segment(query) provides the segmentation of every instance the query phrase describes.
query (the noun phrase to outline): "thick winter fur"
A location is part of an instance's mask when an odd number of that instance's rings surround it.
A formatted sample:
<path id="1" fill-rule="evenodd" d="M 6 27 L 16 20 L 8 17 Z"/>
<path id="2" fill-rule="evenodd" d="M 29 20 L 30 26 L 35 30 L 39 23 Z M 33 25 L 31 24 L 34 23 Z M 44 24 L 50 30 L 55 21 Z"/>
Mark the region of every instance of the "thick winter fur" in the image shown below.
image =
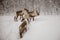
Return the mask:
<path id="1" fill-rule="evenodd" d="M 23 15 L 25 15 L 28 20 L 28 15 L 27 12 L 28 10 L 24 8 L 21 10 L 16 12 L 16 16 L 14 16 L 14 20 L 18 21 L 17 20 L 17 19 L 19 15 L 21 20 L 23 17 Z M 27 16 L 26 16 L 26 15 L 27 15 Z"/>
<path id="2" fill-rule="evenodd" d="M 27 19 L 28 21 L 28 23 L 29 21 L 30 23 L 29 18 L 30 20 L 28 12 L 29 10 L 28 11 L 25 7 L 23 13 L 24 13 L 23 18 Z"/>
<path id="3" fill-rule="evenodd" d="M 27 18 L 28 22 L 30 22 L 32 18 L 34 22 L 34 17 L 38 16 L 39 14 L 37 10 L 33 10 L 32 12 L 29 12 L 29 10 L 25 8 L 21 10 L 16 12 L 16 16 L 14 18 L 16 21 L 19 15 L 21 20 L 23 18 L 23 14 L 26 20 Z"/>
<path id="4" fill-rule="evenodd" d="M 30 21 L 32 17 L 34 22 L 34 17 L 38 16 L 39 14 L 37 10 L 33 10 L 32 12 L 28 12 L 30 19 Z"/>
<path id="5" fill-rule="evenodd" d="M 14 20 L 18 20 L 17 19 L 19 15 L 21 20 L 22 18 L 24 13 L 23 12 L 22 14 L 23 10 L 18 11 L 16 12 L 16 16 L 14 16 Z"/>
<path id="6" fill-rule="evenodd" d="M 23 15 L 22 10 L 21 11 L 17 11 L 16 14 L 17 18 L 19 16 L 22 16 Z"/>
<path id="7" fill-rule="evenodd" d="M 27 14 L 24 14 L 28 16 L 27 18 L 31 20 L 32 17 L 33 19 L 34 22 L 34 17 L 38 16 L 39 14 L 37 10 L 34 10 L 31 12 L 30 13 L 28 9 L 24 9 L 27 11 Z"/>
<path id="8" fill-rule="evenodd" d="M 27 31 L 27 27 L 28 23 L 27 21 L 28 20 L 22 19 L 22 23 L 19 27 L 19 31 L 20 37 L 21 39 L 23 37 L 23 33 Z"/>

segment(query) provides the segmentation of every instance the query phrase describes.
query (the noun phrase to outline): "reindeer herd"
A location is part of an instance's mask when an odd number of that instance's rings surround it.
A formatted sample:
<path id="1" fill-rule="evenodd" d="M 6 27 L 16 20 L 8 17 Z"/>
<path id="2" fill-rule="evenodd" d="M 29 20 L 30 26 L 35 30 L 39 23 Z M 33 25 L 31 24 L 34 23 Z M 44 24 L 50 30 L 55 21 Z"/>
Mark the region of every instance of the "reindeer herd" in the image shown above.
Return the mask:
<path id="1" fill-rule="evenodd" d="M 23 33 L 27 32 L 27 25 L 30 23 L 31 19 L 34 21 L 34 17 L 39 16 L 39 12 L 36 10 L 32 10 L 34 11 L 29 12 L 29 10 L 25 8 L 24 8 L 21 10 L 16 12 L 16 15 L 14 17 L 14 21 L 18 21 L 18 16 L 19 16 L 22 23 L 21 25 L 20 23 L 19 30 L 20 38 L 22 38 L 23 37 Z"/>

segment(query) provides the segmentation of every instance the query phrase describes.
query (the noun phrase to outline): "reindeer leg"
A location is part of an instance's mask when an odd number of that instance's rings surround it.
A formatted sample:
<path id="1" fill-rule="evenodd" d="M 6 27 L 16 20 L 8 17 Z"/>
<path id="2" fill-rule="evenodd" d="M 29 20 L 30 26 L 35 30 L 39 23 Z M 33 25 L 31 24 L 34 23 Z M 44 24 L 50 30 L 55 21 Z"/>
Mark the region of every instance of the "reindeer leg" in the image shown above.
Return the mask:
<path id="1" fill-rule="evenodd" d="M 20 19 L 24 18 L 22 17 L 24 16 L 20 16 Z"/>
<path id="2" fill-rule="evenodd" d="M 20 33 L 20 38 L 22 38 L 22 33 Z"/>
<path id="3" fill-rule="evenodd" d="M 28 22 L 29 24 L 30 22 L 29 18 L 28 20 L 27 18 Z"/>
<path id="4" fill-rule="evenodd" d="M 34 18 L 33 16 L 33 20 L 34 22 Z"/>
<path id="5" fill-rule="evenodd" d="M 19 30 L 19 34 L 20 38 L 22 38 L 22 34 L 21 30 Z"/>
<path id="6" fill-rule="evenodd" d="M 20 18 L 21 20 L 21 15 Z"/>
<path id="7" fill-rule="evenodd" d="M 22 36 L 23 30 L 24 29 L 20 29 L 20 38 L 24 37 Z"/>
<path id="8" fill-rule="evenodd" d="M 14 17 L 14 21 L 17 21 L 17 17 L 15 15 Z"/>
<path id="9" fill-rule="evenodd" d="M 31 22 L 31 17 L 30 20 Z"/>
<path id="10" fill-rule="evenodd" d="M 24 37 L 23 36 L 23 35 L 25 28 L 22 28 L 20 31 L 20 38 Z"/>
<path id="11" fill-rule="evenodd" d="M 23 14 L 21 18 L 22 20 L 23 18 Z"/>
<path id="12" fill-rule="evenodd" d="M 19 21 L 17 20 L 18 18 L 18 14 L 16 17 L 16 21 Z"/>

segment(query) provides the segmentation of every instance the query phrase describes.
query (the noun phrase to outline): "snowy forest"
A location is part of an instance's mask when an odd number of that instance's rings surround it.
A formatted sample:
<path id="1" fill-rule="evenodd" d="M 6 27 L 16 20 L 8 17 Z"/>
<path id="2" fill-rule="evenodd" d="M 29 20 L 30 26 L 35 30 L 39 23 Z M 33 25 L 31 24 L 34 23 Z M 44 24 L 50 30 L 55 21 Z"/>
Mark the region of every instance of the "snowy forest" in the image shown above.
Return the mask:
<path id="1" fill-rule="evenodd" d="M 30 11 L 34 10 L 32 9 L 36 9 L 41 13 L 39 14 L 50 15 L 59 15 L 60 13 L 60 0 L 0 0 L 0 15 L 8 14 L 12 14 L 12 12 L 15 12 L 22 9 L 22 8 L 26 8 Z"/>

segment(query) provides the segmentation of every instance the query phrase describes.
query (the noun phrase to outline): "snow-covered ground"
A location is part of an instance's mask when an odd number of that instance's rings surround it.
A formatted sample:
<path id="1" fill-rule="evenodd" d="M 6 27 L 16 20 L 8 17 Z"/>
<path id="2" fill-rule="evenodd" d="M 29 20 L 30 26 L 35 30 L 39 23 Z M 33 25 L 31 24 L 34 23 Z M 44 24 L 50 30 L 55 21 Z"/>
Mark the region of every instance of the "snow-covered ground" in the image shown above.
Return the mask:
<path id="1" fill-rule="evenodd" d="M 24 35 L 22 39 L 20 37 L 19 39 L 19 35 L 18 31 L 19 33 L 18 28 L 21 23 L 20 20 L 17 22 L 15 22 L 13 18 L 15 17 L 11 16 L 0 16 L 0 40 L 60 40 L 60 16 L 51 15 L 53 16 L 49 15 L 51 16 L 44 15 L 46 16 L 42 15 L 37 17 L 36 16 L 35 21 L 31 21 L 29 25 L 27 26 L 29 27 L 28 30 Z"/>

